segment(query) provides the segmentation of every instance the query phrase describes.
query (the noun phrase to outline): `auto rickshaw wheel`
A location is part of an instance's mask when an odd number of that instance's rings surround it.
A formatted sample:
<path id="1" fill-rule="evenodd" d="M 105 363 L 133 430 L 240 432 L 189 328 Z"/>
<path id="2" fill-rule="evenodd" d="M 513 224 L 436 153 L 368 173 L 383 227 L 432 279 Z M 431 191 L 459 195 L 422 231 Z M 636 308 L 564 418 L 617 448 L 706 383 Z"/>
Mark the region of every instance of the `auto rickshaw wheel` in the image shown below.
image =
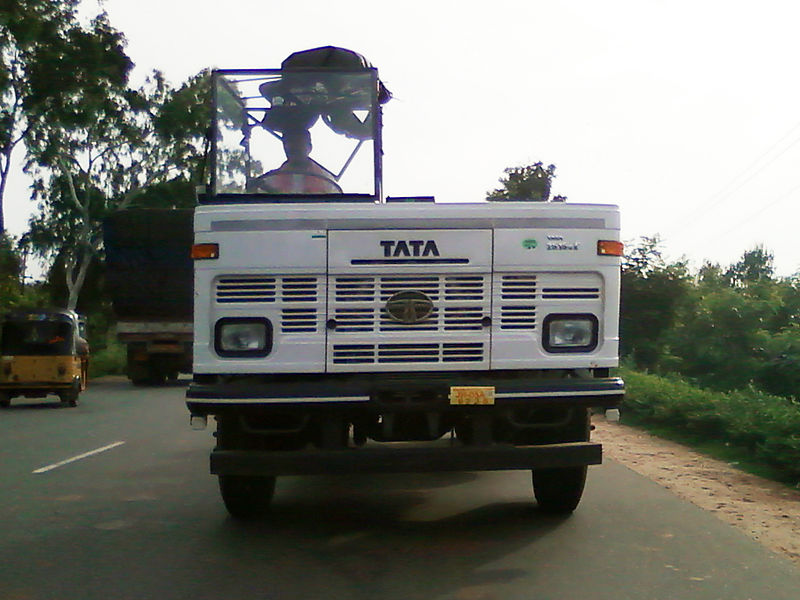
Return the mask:
<path id="1" fill-rule="evenodd" d="M 67 404 L 71 407 L 76 407 L 78 404 L 78 400 L 81 386 L 80 381 L 76 380 L 73 383 L 70 389 L 63 391 L 58 394 L 60 399 L 62 403 Z"/>
<path id="2" fill-rule="evenodd" d="M 0 407 L 5 408 L 9 407 L 11 402 L 11 400 L 10 395 L 6 392 L 0 392 Z"/>

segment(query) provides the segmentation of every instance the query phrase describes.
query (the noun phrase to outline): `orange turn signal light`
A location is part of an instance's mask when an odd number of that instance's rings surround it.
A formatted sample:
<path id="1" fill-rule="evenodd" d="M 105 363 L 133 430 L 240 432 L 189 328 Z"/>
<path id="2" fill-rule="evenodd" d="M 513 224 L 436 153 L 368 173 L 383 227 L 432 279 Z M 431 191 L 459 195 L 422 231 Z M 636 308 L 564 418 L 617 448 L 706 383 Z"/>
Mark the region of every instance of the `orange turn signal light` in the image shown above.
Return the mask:
<path id="1" fill-rule="evenodd" d="M 624 246 L 622 242 L 609 240 L 599 240 L 597 244 L 597 254 L 603 256 L 623 256 Z"/>
<path id="2" fill-rule="evenodd" d="M 191 251 L 191 258 L 195 260 L 214 259 L 219 258 L 219 245 L 216 243 L 202 243 L 200 244 L 193 244 Z"/>

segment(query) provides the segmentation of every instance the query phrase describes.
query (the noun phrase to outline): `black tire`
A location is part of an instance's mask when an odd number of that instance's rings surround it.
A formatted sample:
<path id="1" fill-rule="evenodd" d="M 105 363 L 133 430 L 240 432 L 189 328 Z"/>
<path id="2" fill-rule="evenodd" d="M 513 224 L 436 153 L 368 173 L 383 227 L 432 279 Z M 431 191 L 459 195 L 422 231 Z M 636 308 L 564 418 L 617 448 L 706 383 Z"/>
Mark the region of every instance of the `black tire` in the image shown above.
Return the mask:
<path id="1" fill-rule="evenodd" d="M 65 404 L 71 407 L 75 407 L 78 405 L 79 397 L 78 393 L 71 392 L 63 392 L 58 395 L 62 404 Z"/>
<path id="2" fill-rule="evenodd" d="M 218 479 L 221 495 L 227 510 L 232 517 L 239 520 L 252 520 L 262 517 L 267 514 L 275 490 L 276 478 L 272 476 L 263 477 L 249 476 L 219 475 Z"/>
<path id="3" fill-rule="evenodd" d="M 151 365 L 150 367 L 149 384 L 156 387 L 164 386 L 167 378 L 165 373 L 163 373 L 156 365 Z"/>
<path id="4" fill-rule="evenodd" d="M 138 368 L 132 371 L 129 370 L 128 376 L 132 384 L 137 387 L 156 387 L 164 385 L 167 376 L 152 367 L 148 368 Z"/>
<path id="5" fill-rule="evenodd" d="M 79 381 L 75 381 L 72 386 L 70 390 L 63 391 L 58 394 L 61 402 L 70 406 L 71 407 L 76 407 L 78 404 L 79 395 L 81 386 Z"/>
<path id="6" fill-rule="evenodd" d="M 535 497 L 540 511 L 552 514 L 569 514 L 576 509 L 581 499 L 585 485 L 588 466 L 583 466 L 547 469 L 537 469 L 532 472 L 532 480 Z M 590 411 L 585 408 L 575 408 L 570 422 L 558 433 L 557 439 L 552 442 L 577 442 L 588 441 L 590 436 Z"/>
<path id="7" fill-rule="evenodd" d="M 0 408 L 7 408 L 9 407 L 11 403 L 11 399 L 9 394 L 5 392 L 0 392 Z"/>
<path id="8" fill-rule="evenodd" d="M 535 496 L 540 511 L 552 514 L 569 514 L 576 509 L 581 499 L 585 484 L 587 472 L 587 466 L 550 469 L 537 469 L 532 472 L 532 480 Z"/>
<path id="9" fill-rule="evenodd" d="M 127 371 L 127 376 L 134 386 L 140 387 L 148 384 L 149 374 L 148 364 L 133 360 L 132 355 L 132 351 L 129 346 L 128 354 Z"/>

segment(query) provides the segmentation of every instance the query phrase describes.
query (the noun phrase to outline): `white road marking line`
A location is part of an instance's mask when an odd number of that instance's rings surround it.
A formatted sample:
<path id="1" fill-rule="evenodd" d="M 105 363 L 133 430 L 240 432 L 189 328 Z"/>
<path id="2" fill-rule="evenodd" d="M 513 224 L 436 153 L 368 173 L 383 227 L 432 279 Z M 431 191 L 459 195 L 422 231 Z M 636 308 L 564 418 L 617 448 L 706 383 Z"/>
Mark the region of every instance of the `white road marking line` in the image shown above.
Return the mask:
<path id="1" fill-rule="evenodd" d="M 111 444 L 64 460 L 35 470 L 31 473 L 35 474 L 39 474 L 47 472 L 73 462 L 95 455 L 125 444 L 125 441 L 118 441 Z"/>

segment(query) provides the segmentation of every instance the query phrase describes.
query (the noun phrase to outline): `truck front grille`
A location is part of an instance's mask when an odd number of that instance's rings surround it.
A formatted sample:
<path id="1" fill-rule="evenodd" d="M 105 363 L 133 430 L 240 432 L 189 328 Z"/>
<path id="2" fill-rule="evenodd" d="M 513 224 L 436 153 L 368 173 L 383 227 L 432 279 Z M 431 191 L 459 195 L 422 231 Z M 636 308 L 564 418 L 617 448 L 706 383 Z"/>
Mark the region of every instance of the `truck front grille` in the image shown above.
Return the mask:
<path id="1" fill-rule="evenodd" d="M 499 290 L 499 294 L 496 293 L 496 300 L 493 320 L 498 321 L 500 330 L 523 330 L 531 331 L 536 328 L 536 306 L 538 286 L 537 274 L 525 273 L 515 274 L 495 274 L 495 285 Z"/>
<path id="2" fill-rule="evenodd" d="M 221 304 L 228 303 L 267 302 L 275 302 L 277 293 L 276 278 L 270 277 L 221 277 L 216 281 L 215 298 L 217 303 Z"/>
<path id="3" fill-rule="evenodd" d="M 336 334 L 347 333 L 437 331 L 480 331 L 482 318 L 489 316 L 488 301 L 490 295 L 487 276 L 471 275 L 462 275 L 338 277 L 334 280 L 331 292 L 329 314 L 336 322 Z M 408 290 L 422 291 L 435 303 L 436 307 L 428 319 L 420 323 L 410 325 L 395 322 L 389 317 L 384 304 L 393 294 Z"/>
<path id="4" fill-rule="evenodd" d="M 334 344 L 332 362 L 339 365 L 352 364 L 391 364 L 406 363 L 410 364 L 431 363 L 478 362 L 484 361 L 484 342 L 447 342 L 443 343 L 431 342 L 422 343 L 391 343 L 369 344 Z"/>
<path id="5" fill-rule="evenodd" d="M 328 359 L 332 365 L 347 371 L 348 365 L 383 367 L 388 370 L 418 366 L 423 369 L 444 368 L 451 363 L 453 369 L 460 363 L 489 363 L 489 329 L 483 320 L 491 316 L 491 278 L 488 274 L 456 273 L 440 274 L 434 273 L 410 275 L 356 275 L 338 276 L 330 280 L 328 298 L 328 318 L 335 322 L 335 327 L 328 332 Z M 415 290 L 423 293 L 435 304 L 432 313 L 422 322 L 411 324 L 397 322 L 390 317 L 386 309 L 387 301 L 396 293 Z"/>
<path id="6" fill-rule="evenodd" d="M 533 330 L 536 326 L 536 311 L 535 306 L 521 305 L 519 306 L 502 306 L 500 312 L 500 328 L 503 330 Z"/>
<path id="7" fill-rule="evenodd" d="M 506 300 L 526 300 L 531 301 L 535 299 L 537 290 L 537 276 L 534 274 L 505 274 L 500 276 L 501 299 Z"/>
<path id="8" fill-rule="evenodd" d="M 480 331 L 483 326 L 481 322 L 483 317 L 487 314 L 482 307 L 447 307 L 443 312 L 435 309 L 429 318 L 423 322 L 411 325 L 399 323 L 390 319 L 384 308 L 338 308 L 333 312 L 336 325 L 336 333 L 373 332 L 373 331 L 386 332 L 439 331 Z"/>
<path id="9" fill-rule="evenodd" d="M 493 277 L 493 322 L 498 323 L 500 331 L 533 332 L 537 327 L 538 318 L 552 311 L 560 312 L 577 310 L 596 311 L 596 302 L 601 299 L 601 281 L 597 273 L 583 272 L 542 272 L 538 273 L 495 273 Z M 580 303 L 584 304 L 578 309 Z"/>
<path id="10" fill-rule="evenodd" d="M 542 299 L 557 299 L 561 300 L 580 299 L 600 299 L 600 289 L 597 287 L 565 287 L 561 288 L 542 288 Z"/>
<path id="11" fill-rule="evenodd" d="M 431 275 L 427 276 L 344 276 L 335 278 L 333 289 L 333 300 L 338 303 L 365 302 L 384 302 L 395 293 L 407 290 L 415 290 L 423 292 L 433 300 L 482 302 L 487 296 L 486 279 L 485 275 Z"/>
<path id="12" fill-rule="evenodd" d="M 309 333 L 317 331 L 317 310 L 313 308 L 284 308 L 281 312 L 281 329 L 282 333 Z"/>
<path id="13" fill-rule="evenodd" d="M 262 304 L 269 303 L 272 310 L 280 311 L 280 331 L 285 334 L 314 333 L 320 330 L 320 317 L 320 301 L 324 300 L 323 281 L 318 277 L 298 276 L 233 275 L 218 277 L 215 282 L 214 299 L 219 306 L 231 305 Z"/>
<path id="14" fill-rule="evenodd" d="M 307 336 L 326 335 L 328 365 L 340 371 L 356 370 L 368 365 L 375 370 L 394 370 L 417 367 L 422 370 L 457 369 L 464 362 L 477 369 L 488 367 L 493 354 L 492 345 L 529 339 L 538 331 L 541 319 L 554 312 L 600 312 L 603 282 L 598 273 L 586 272 L 541 272 L 470 273 L 379 274 L 369 275 L 355 274 L 332 276 L 327 282 L 325 276 L 229 274 L 214 279 L 214 299 L 222 314 L 240 314 L 244 311 L 268 316 L 282 335 L 302 340 Z M 387 301 L 396 293 L 412 290 L 424 293 L 435 304 L 432 312 L 422 323 L 406 324 L 391 319 L 386 309 Z"/>
<path id="15" fill-rule="evenodd" d="M 294 277 L 246 276 L 226 276 L 218 278 L 215 285 L 215 298 L 217 303 L 222 304 L 230 303 L 303 302 L 317 302 L 319 294 L 319 280 L 315 277 Z"/>

